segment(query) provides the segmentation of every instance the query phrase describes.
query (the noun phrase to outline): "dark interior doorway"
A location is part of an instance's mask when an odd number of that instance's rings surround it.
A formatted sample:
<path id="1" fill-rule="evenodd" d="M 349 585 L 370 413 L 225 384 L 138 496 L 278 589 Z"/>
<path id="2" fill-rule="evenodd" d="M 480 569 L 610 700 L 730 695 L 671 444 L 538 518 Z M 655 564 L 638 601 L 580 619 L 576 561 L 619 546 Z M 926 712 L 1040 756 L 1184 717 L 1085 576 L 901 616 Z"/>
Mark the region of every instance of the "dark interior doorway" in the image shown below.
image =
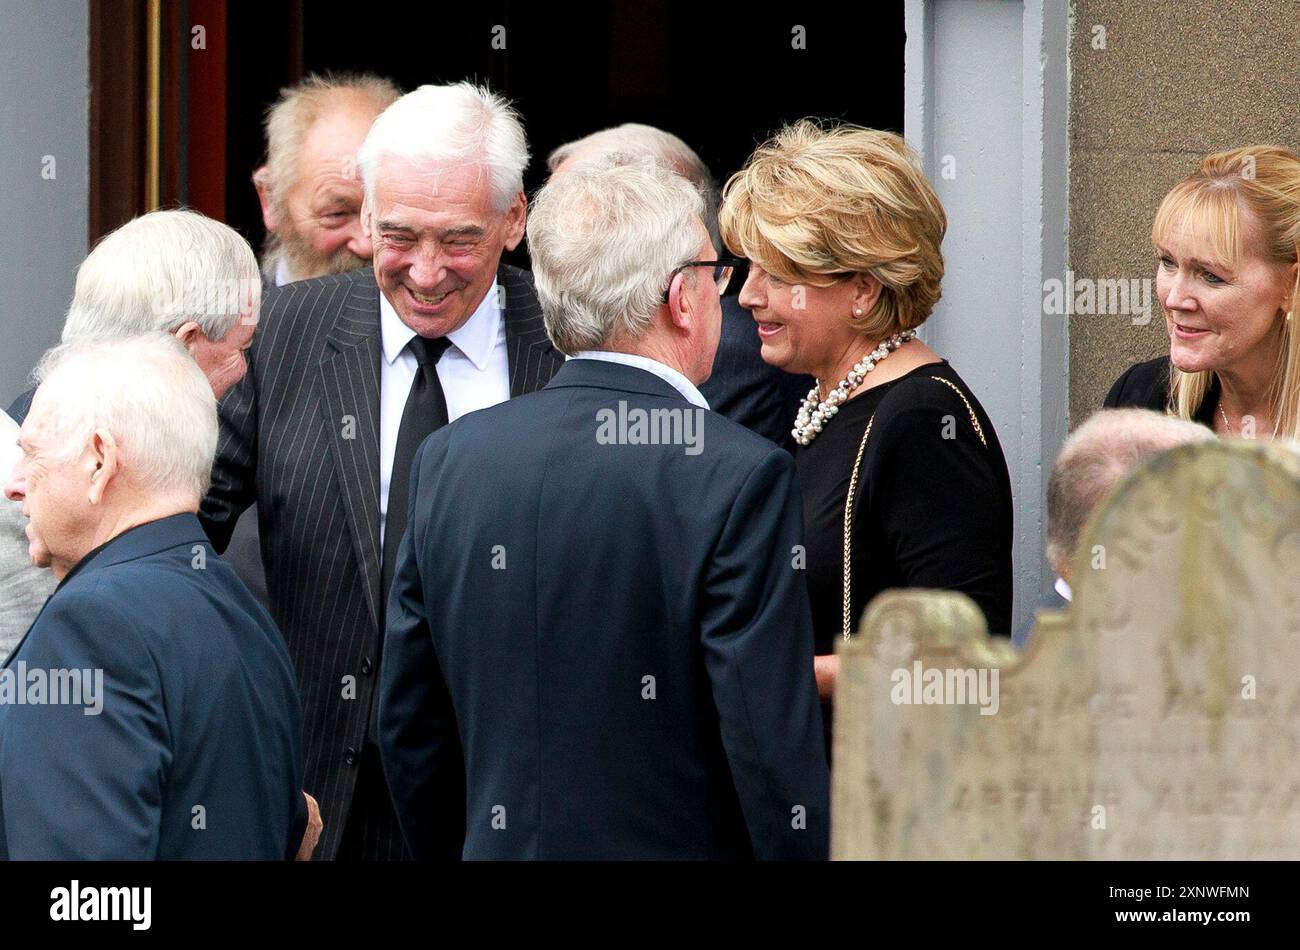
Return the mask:
<path id="1" fill-rule="evenodd" d="M 805 116 L 835 118 L 902 132 L 904 24 L 902 0 L 849 8 L 794 10 L 785 16 L 734 14 L 676 0 L 624 0 L 569 13 L 559 6 L 489 0 L 464 7 L 418 4 L 343 10 L 333 4 L 290 2 L 229 5 L 226 26 L 227 62 L 225 219 L 260 248 L 264 233 L 250 175 L 262 158 L 261 115 L 282 86 L 314 70 L 365 70 L 388 76 L 406 91 L 421 84 L 469 79 L 484 82 L 514 101 L 523 115 L 533 157 L 525 183 L 530 192 L 544 181 L 546 157 L 558 144 L 627 120 L 649 123 L 676 133 L 695 148 L 721 180 L 741 166 L 754 145 L 783 123 Z M 803 27 L 804 48 L 798 48 L 796 27 Z"/>

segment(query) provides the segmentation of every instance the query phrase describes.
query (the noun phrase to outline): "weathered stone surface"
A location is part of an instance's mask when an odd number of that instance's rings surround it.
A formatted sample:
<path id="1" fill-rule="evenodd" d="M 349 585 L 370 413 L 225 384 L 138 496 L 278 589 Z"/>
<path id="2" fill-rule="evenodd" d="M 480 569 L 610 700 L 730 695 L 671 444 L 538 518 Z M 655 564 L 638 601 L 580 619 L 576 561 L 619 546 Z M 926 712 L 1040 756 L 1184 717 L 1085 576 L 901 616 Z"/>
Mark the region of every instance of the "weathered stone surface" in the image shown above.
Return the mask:
<path id="1" fill-rule="evenodd" d="M 1075 566 L 1075 602 L 1068 611 L 1043 612 L 1023 655 L 989 639 L 979 611 L 961 594 L 913 591 L 885 593 L 868 608 L 858 636 L 844 645 L 837 693 L 832 851 L 836 858 L 1233 859 L 1300 858 L 1300 457 L 1271 445 L 1236 442 L 1188 447 L 1157 457 L 1126 479 L 1093 515 Z M 933 688 L 936 670 L 948 691 L 916 692 L 917 660 L 923 682 Z"/>

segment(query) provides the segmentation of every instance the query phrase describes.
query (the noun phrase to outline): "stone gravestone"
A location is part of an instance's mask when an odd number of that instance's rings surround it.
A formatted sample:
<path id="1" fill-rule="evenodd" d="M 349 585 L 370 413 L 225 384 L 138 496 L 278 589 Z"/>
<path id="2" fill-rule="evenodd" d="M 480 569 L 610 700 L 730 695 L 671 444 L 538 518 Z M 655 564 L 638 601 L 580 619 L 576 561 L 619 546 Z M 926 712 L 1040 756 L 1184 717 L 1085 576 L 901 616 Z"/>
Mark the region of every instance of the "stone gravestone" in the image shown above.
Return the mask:
<path id="1" fill-rule="evenodd" d="M 1075 601 L 1067 611 L 1042 611 L 1023 654 L 987 636 L 982 615 L 965 595 L 928 591 L 889 591 L 868 606 L 858 636 L 843 645 L 836 699 L 831 854 L 837 859 L 1300 859 L 1300 457 L 1276 446 L 1234 441 L 1181 448 L 1154 458 L 1124 480 L 1093 514 L 1075 563 Z"/>

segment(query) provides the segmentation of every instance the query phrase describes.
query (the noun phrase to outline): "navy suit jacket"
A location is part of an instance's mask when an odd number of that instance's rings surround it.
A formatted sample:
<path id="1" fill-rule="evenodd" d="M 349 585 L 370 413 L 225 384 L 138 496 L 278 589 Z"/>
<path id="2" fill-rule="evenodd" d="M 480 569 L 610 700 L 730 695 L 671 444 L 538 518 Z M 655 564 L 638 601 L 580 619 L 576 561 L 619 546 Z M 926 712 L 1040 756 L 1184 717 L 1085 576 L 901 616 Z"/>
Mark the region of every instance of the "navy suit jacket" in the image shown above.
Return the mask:
<path id="1" fill-rule="evenodd" d="M 811 621 L 805 579 L 792 565 L 792 549 L 801 542 L 801 503 L 792 457 L 771 443 L 710 411 L 693 407 L 669 383 L 639 368 L 579 358 L 566 363 L 542 391 L 464 417 L 427 438 L 413 465 L 410 515 L 390 595 L 380 699 L 380 749 L 401 828 L 415 857 L 580 859 L 627 858 L 825 858 L 828 845 L 828 777 L 813 670 Z M 703 435 L 695 455 L 685 445 L 607 444 L 600 431 L 603 411 L 693 413 Z"/>
<path id="2" fill-rule="evenodd" d="M 798 409 L 815 381 L 811 376 L 789 374 L 764 362 L 761 356 L 761 346 L 752 312 L 740 306 L 736 295 L 722 297 L 722 327 L 711 375 L 699 388 L 713 410 L 793 452 L 794 444 L 791 432 Z"/>
<path id="3" fill-rule="evenodd" d="M 102 670 L 102 710 L 86 716 L 86 705 L 0 705 L 0 857 L 18 859 L 287 859 L 295 855 L 307 822 L 301 777 L 301 714 L 292 664 L 276 625 L 211 548 L 195 514 L 177 514 L 126 531 L 83 559 L 53 594 L 0 675 L 35 670 Z"/>

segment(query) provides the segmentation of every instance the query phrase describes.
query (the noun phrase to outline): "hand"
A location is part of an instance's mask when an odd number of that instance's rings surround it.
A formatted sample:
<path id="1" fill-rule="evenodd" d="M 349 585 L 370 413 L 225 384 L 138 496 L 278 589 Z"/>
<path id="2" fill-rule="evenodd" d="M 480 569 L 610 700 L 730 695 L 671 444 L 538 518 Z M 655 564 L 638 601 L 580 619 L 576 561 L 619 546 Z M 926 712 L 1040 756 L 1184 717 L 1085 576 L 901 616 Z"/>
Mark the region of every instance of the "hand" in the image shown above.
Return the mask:
<path id="1" fill-rule="evenodd" d="M 839 667 L 839 657 L 834 654 L 814 656 L 814 669 L 818 695 L 821 700 L 828 702 L 833 698 Z"/>
<path id="2" fill-rule="evenodd" d="M 323 823 L 317 801 L 304 791 L 303 794 L 307 804 L 308 812 L 308 821 L 295 861 L 309 861 L 316 847 L 323 828 Z"/>

